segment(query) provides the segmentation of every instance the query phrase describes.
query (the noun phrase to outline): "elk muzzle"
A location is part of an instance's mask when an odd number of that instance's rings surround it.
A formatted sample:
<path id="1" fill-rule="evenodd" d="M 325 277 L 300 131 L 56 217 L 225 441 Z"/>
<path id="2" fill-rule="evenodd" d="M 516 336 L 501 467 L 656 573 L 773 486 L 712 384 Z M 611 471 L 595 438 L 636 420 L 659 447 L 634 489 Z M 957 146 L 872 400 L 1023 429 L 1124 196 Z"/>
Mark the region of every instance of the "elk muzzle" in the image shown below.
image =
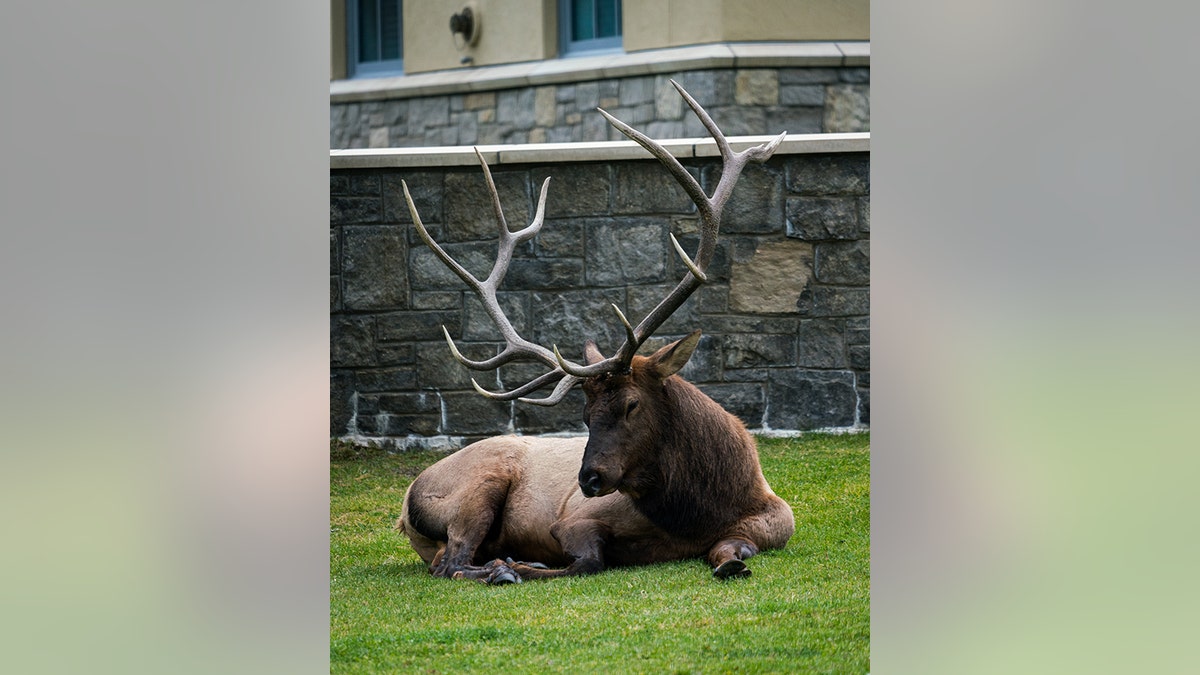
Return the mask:
<path id="1" fill-rule="evenodd" d="M 595 497 L 601 495 L 603 480 L 598 472 L 594 470 L 582 469 L 579 475 L 579 482 L 580 488 L 585 497 Z"/>

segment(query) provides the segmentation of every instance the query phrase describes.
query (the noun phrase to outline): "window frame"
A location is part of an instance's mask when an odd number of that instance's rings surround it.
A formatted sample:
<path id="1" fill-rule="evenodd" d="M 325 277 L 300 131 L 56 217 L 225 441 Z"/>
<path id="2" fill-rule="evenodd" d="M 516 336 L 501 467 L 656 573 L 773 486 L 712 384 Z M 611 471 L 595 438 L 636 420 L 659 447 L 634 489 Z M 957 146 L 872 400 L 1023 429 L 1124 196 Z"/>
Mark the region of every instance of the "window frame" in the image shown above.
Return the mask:
<path id="1" fill-rule="evenodd" d="M 558 0 L 559 53 L 559 57 L 573 57 L 609 53 L 623 53 L 623 0 L 616 0 L 617 6 L 617 28 L 619 32 L 616 36 L 583 40 L 571 40 L 572 14 L 572 0 Z"/>
<path id="2" fill-rule="evenodd" d="M 348 79 L 404 75 L 403 0 L 397 0 L 400 20 L 400 58 L 396 59 L 363 62 L 359 60 L 359 23 L 358 0 L 346 0 L 346 70 Z"/>

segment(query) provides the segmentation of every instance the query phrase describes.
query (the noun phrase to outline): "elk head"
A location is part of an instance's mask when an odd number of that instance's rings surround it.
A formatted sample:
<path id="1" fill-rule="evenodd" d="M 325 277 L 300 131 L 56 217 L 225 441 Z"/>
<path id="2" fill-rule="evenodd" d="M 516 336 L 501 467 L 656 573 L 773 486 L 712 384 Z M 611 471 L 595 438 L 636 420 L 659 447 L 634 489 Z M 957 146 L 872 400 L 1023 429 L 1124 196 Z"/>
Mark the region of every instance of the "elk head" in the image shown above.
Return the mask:
<path id="1" fill-rule="evenodd" d="M 663 421 L 666 416 L 665 381 L 684 366 L 698 344 L 701 335 L 699 329 L 686 337 L 663 347 L 648 357 L 634 356 L 628 371 L 613 371 L 586 379 L 582 385 L 587 398 L 585 409 L 585 422 L 590 430 L 579 476 L 579 484 L 584 495 L 588 497 L 600 496 L 620 489 L 634 496 L 640 496 L 642 483 L 651 481 L 654 476 L 644 476 L 642 472 L 655 452 L 662 446 Z M 588 364 L 603 362 L 603 357 L 591 341 L 584 350 Z"/>
<path id="2" fill-rule="evenodd" d="M 612 306 L 627 336 L 613 356 L 605 358 L 592 343 L 585 348 L 585 364 L 566 360 L 555 345 L 549 349 L 521 338 L 501 309 L 496 294 L 517 246 L 535 236 L 543 226 L 549 177 L 543 182 L 534 219 L 528 226 L 515 232 L 509 230 L 488 165 L 476 147 L 499 228 L 499 246 L 495 265 L 486 279 L 479 280 L 448 255 L 424 227 L 405 183 L 401 183 L 412 218 L 422 239 L 442 261 L 475 292 L 504 339 L 505 347 L 494 357 L 477 362 L 461 355 L 444 325 L 443 332 L 453 356 L 467 368 L 490 371 L 513 361 L 535 361 L 545 365 L 547 372 L 505 393 L 487 391 L 471 379 L 477 393 L 494 400 L 523 402 L 547 406 L 557 404 L 577 384 L 584 382 L 589 439 L 579 479 L 585 495 L 596 496 L 620 489 L 636 490 L 638 453 L 653 452 L 654 439 L 647 436 L 662 425 L 638 423 L 640 419 L 653 419 L 660 411 L 663 382 L 684 365 L 699 341 L 699 331 L 644 358 L 634 354 L 662 323 L 707 279 L 706 271 L 715 253 L 722 211 L 742 170 L 748 162 L 764 163 L 786 136 L 786 131 L 768 142 L 736 153 L 706 111 L 675 81 L 670 81 L 714 139 L 722 157 L 723 170 L 711 197 L 668 150 L 603 110 L 597 109 L 611 124 L 658 159 L 698 207 L 701 240 L 694 258 L 687 254 L 672 233 L 671 242 L 689 273 L 634 327 L 616 305 Z M 526 396 L 555 382 L 554 390 L 546 398 L 534 399 Z"/>

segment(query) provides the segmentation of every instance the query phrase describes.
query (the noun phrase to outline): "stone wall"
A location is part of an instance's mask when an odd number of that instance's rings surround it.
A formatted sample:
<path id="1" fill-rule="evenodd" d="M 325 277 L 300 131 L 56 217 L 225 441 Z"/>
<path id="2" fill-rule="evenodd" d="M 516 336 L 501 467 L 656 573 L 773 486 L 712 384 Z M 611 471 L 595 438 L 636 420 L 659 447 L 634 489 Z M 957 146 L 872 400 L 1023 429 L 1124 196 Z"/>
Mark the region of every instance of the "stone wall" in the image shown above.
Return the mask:
<path id="1" fill-rule="evenodd" d="M 795 134 L 869 131 L 869 67 L 805 67 L 696 70 L 641 76 L 455 94 L 330 104 L 330 148 L 404 147 L 626 140 L 593 111 L 599 106 L 655 139 L 702 137 L 707 134 L 667 81 L 674 78 L 705 108 L 728 135 L 753 135 L 785 130 Z"/>
<path id="2" fill-rule="evenodd" d="M 493 373 L 468 371 L 452 359 L 440 329 L 444 324 L 468 358 L 491 357 L 501 343 L 479 303 L 419 239 L 404 204 L 400 181 L 406 181 L 426 225 L 451 254 L 482 279 L 490 269 L 495 253 L 495 227 L 482 174 L 478 167 L 331 171 L 331 435 L 376 438 L 400 446 L 456 446 L 479 437 L 501 433 L 584 432 L 580 390 L 553 408 L 487 401 L 471 390 L 471 375 L 487 388 L 511 388 L 541 372 L 529 365 L 514 365 Z M 701 327 L 705 336 L 682 374 L 755 429 L 788 430 L 859 427 L 869 424 L 869 153 L 775 155 L 767 164 L 747 167 L 726 210 L 718 252 L 710 268 L 710 279 L 659 331 L 642 353 Z M 545 224 L 539 236 L 517 252 L 499 297 L 520 334 L 544 345 L 557 344 L 567 357 L 581 360 L 583 342 L 590 337 L 610 353 L 625 336 L 608 304 L 615 303 L 636 323 L 685 273 L 667 237 L 673 231 L 688 252 L 697 246 L 695 207 L 655 160 L 493 166 L 493 173 L 511 228 L 530 221 L 543 178 L 551 176 Z M 688 159 L 683 163 L 710 192 L 720 169 L 719 160 Z"/>

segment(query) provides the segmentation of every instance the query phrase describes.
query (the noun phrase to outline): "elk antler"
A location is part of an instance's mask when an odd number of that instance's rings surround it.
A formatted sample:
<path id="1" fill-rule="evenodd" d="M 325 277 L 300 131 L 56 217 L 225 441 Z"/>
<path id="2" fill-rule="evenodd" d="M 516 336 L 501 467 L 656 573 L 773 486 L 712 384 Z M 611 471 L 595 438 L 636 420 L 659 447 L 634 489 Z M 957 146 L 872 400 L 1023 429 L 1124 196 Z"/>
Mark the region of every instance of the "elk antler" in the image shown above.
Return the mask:
<path id="1" fill-rule="evenodd" d="M 518 232 L 509 231 L 488 165 L 476 147 L 476 153 L 484 172 L 500 231 L 499 249 L 494 267 L 486 280 L 480 281 L 450 257 L 432 238 L 422 224 L 406 184 L 402 181 L 405 199 L 421 238 L 445 264 L 471 287 L 504 337 L 506 345 L 495 357 L 481 361 L 468 360 L 458 350 L 444 325 L 443 332 L 453 355 L 463 365 L 476 370 L 491 370 L 515 360 L 538 361 L 552 370 L 508 392 L 488 392 L 472 379 L 476 392 L 495 400 L 517 400 L 547 406 L 557 404 L 574 385 L 586 378 L 609 372 L 627 370 L 635 353 L 663 322 L 707 279 L 706 271 L 714 255 L 722 212 L 743 169 L 750 162 L 760 163 L 767 160 L 786 136 L 786 131 L 769 142 L 735 153 L 724 135 L 703 108 L 675 80 L 670 81 L 696 115 L 719 147 L 723 164 L 721 176 L 711 198 L 707 195 L 693 176 L 661 145 L 617 119 L 602 109 L 597 109 L 614 127 L 645 148 L 663 164 L 697 206 L 700 217 L 700 242 L 694 259 L 687 255 L 672 233 L 670 238 L 677 253 L 689 271 L 677 285 L 635 328 L 615 304 L 614 310 L 625 329 L 626 339 L 614 356 L 586 366 L 565 360 L 555 345 L 550 350 L 522 339 L 499 307 L 496 291 L 510 264 L 515 246 L 537 235 L 544 221 L 544 210 L 549 178 L 542 185 L 537 211 L 532 223 Z M 525 395 L 557 381 L 554 391 L 544 399 L 529 399 Z"/>

